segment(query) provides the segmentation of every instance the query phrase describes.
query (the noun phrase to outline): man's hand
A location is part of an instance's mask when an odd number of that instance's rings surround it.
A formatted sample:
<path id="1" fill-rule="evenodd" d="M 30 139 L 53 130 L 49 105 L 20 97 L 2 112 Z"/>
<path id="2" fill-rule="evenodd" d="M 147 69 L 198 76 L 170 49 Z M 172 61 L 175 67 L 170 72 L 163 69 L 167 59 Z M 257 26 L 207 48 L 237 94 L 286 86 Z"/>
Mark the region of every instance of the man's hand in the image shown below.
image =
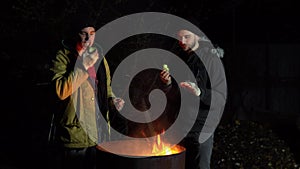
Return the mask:
<path id="1" fill-rule="evenodd" d="M 89 49 L 85 51 L 82 56 L 83 58 L 83 65 L 86 70 L 94 65 L 99 58 L 99 55 L 97 50 L 93 50 L 92 54 L 91 52 L 90 54 Z"/>
<path id="2" fill-rule="evenodd" d="M 171 77 L 168 71 L 166 70 L 162 70 L 160 74 L 160 78 L 163 83 L 167 85 L 171 84 Z"/>
<path id="3" fill-rule="evenodd" d="M 186 89 L 193 94 L 197 96 L 199 96 L 201 93 L 201 91 L 195 83 L 191 82 L 182 82 L 181 81 L 180 86 Z"/>
<path id="4" fill-rule="evenodd" d="M 113 101 L 115 106 L 118 111 L 121 111 L 124 106 L 125 101 L 123 99 L 119 98 L 114 98 Z"/>

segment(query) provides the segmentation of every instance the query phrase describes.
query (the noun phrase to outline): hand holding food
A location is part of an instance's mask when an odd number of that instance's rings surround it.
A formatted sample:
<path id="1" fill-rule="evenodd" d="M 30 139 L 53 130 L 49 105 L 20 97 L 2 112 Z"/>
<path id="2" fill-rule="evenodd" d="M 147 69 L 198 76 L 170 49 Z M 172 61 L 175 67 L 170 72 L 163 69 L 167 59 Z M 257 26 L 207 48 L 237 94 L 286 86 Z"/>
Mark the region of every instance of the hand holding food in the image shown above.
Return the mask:
<path id="1" fill-rule="evenodd" d="M 184 81 L 186 82 L 182 82 L 181 81 L 180 86 L 186 89 L 193 94 L 197 96 L 199 96 L 201 93 L 201 91 L 197 85 L 198 84 L 192 83 L 194 82 Z"/>
<path id="2" fill-rule="evenodd" d="M 167 85 L 171 84 L 171 77 L 169 73 L 169 69 L 167 65 L 168 64 L 163 64 L 163 69 L 160 74 L 160 77 L 161 81 Z"/>
<path id="3" fill-rule="evenodd" d="M 167 64 L 163 64 L 163 70 L 167 71 L 168 73 L 169 71 L 169 69 Z"/>
<path id="4" fill-rule="evenodd" d="M 99 58 L 99 56 L 96 48 L 94 47 L 89 47 L 83 54 L 83 66 L 84 66 L 86 70 L 95 64 L 96 62 Z"/>

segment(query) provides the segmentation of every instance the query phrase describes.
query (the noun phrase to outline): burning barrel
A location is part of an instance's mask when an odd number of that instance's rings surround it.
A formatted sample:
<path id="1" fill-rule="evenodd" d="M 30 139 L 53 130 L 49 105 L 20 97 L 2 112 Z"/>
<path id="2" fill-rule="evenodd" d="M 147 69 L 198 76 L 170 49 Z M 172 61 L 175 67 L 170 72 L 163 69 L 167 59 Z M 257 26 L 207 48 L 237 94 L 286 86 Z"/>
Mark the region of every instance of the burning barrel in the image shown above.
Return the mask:
<path id="1" fill-rule="evenodd" d="M 185 148 L 178 145 L 171 147 L 162 146 L 158 147 L 164 149 L 161 151 L 157 151 L 157 145 L 153 145 L 145 146 L 145 142 L 138 140 L 123 140 L 119 141 L 115 141 L 107 142 L 102 143 L 97 146 L 97 169 L 185 169 Z M 109 151 L 105 149 L 108 147 Z M 112 153 L 117 152 L 119 153 Z"/>

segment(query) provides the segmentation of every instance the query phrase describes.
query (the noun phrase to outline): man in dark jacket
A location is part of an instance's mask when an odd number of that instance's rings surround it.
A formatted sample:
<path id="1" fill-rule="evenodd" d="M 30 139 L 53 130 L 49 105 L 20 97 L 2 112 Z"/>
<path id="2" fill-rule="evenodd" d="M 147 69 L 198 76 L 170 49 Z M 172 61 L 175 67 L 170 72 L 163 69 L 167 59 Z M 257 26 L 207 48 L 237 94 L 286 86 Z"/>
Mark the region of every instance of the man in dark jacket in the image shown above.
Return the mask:
<path id="1" fill-rule="evenodd" d="M 187 76 L 188 81 L 180 82 L 180 87 L 186 89 L 189 93 L 195 97 L 200 97 L 200 107 L 190 107 L 184 110 L 187 111 L 194 109 L 198 109 L 198 115 L 192 127 L 188 132 L 185 138 L 179 143 L 186 148 L 186 169 L 209 169 L 213 145 L 213 133 L 221 118 L 225 105 L 227 94 L 226 80 L 224 68 L 216 50 L 212 45 L 208 45 L 209 41 L 186 29 L 178 30 L 178 34 L 179 45 L 183 51 L 180 55 L 181 59 L 185 62 L 193 73 L 194 77 L 195 81 L 190 81 Z"/>

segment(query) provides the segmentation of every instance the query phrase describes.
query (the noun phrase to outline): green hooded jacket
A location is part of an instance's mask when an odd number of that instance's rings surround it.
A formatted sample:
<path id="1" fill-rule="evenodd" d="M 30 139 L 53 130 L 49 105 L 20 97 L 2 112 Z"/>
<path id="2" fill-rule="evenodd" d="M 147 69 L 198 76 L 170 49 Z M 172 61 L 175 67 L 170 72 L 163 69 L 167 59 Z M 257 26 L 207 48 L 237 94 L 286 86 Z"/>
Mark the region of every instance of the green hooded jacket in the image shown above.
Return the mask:
<path id="1" fill-rule="evenodd" d="M 57 52 L 55 59 L 53 59 L 53 66 L 50 70 L 53 72 L 52 79 L 53 84 L 58 99 L 57 112 L 55 112 L 55 126 L 56 124 L 55 140 L 62 144 L 64 147 L 73 148 L 82 148 L 96 145 L 100 136 L 97 129 L 96 114 L 100 109 L 105 118 L 108 112 L 108 106 L 109 98 L 114 97 L 111 87 L 111 80 L 109 67 L 105 58 L 99 59 L 95 65 L 97 73 L 98 85 L 95 85 L 89 76 L 88 71 L 84 69 L 82 62 L 78 61 L 78 54 L 65 46 Z"/>

